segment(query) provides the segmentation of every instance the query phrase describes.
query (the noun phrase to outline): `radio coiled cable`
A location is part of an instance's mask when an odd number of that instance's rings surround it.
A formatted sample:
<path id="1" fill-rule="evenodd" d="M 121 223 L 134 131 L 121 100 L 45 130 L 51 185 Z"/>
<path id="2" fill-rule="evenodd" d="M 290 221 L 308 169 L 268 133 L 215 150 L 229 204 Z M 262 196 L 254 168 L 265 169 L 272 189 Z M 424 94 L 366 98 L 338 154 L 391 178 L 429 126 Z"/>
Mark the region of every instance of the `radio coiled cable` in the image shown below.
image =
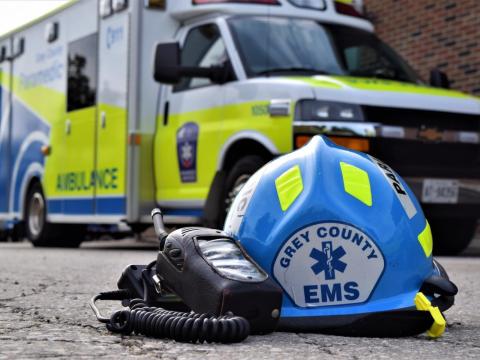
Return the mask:
<path id="1" fill-rule="evenodd" d="M 95 304 L 96 300 L 120 300 L 131 298 L 129 291 L 119 290 L 106 293 L 101 293 L 91 299 L 90 304 L 98 320 L 106 324 L 108 330 L 126 335 L 133 333 L 158 338 L 168 338 L 180 342 L 200 343 L 207 342 L 231 343 L 240 342 L 247 338 L 250 332 L 249 322 L 244 318 L 231 314 L 217 317 L 213 315 L 172 311 L 157 307 L 150 307 L 141 299 L 134 299 L 130 301 L 129 308 L 115 312 L 110 318 L 106 318 L 101 315 Z"/>

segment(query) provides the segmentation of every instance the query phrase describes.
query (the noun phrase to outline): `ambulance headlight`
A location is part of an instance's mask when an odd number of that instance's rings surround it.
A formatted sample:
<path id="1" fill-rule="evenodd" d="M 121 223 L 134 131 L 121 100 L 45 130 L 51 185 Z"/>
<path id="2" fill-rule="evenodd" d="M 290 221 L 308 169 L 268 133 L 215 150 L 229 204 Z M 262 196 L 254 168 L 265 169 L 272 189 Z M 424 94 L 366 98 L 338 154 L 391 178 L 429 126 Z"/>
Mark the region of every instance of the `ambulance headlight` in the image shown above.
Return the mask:
<path id="1" fill-rule="evenodd" d="M 360 105 L 340 102 L 336 102 L 315 100 L 302 100 L 304 101 L 299 101 L 296 107 L 295 119 L 299 121 L 364 121 L 364 115 Z"/>
<path id="2" fill-rule="evenodd" d="M 325 10 L 326 6 L 326 5 L 324 0 L 289 0 L 289 2 L 298 7 L 305 8 L 320 10 Z"/>

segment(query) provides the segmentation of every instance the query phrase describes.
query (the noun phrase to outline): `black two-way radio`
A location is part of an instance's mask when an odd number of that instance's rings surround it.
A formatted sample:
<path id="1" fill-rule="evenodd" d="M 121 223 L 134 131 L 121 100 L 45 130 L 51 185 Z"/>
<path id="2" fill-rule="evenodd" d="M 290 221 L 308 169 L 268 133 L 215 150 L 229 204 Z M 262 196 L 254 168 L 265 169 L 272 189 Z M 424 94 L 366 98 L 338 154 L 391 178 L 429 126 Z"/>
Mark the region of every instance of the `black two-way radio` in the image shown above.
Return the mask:
<path id="1" fill-rule="evenodd" d="M 280 316 L 282 291 L 248 255 L 240 245 L 223 231 L 198 227 L 186 227 L 167 233 L 164 226 L 161 211 L 155 208 L 152 212 L 152 219 L 160 245 L 157 260 L 147 265 L 129 265 L 124 271 L 118 282 L 118 291 L 102 293 L 92 298 L 90 304 L 99 321 L 106 323 L 109 330 L 125 334 L 135 333 L 153 337 L 166 338 L 189 342 L 236 342 L 244 340 L 250 333 L 267 333 L 275 330 Z M 103 317 L 94 303 L 98 300 L 122 300 L 122 304 L 129 308 L 115 312 L 110 318 Z"/>

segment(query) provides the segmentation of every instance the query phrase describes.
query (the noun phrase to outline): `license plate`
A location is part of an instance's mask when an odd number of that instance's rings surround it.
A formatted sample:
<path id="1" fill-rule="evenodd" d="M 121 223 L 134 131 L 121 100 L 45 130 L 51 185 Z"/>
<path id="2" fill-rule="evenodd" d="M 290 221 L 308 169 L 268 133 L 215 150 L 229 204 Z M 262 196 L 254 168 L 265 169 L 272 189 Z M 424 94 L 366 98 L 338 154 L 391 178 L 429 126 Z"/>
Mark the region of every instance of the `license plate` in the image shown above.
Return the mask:
<path id="1" fill-rule="evenodd" d="M 435 179 L 425 179 L 423 183 L 422 196 L 422 202 L 427 203 L 455 204 L 458 203 L 459 185 L 457 180 Z"/>

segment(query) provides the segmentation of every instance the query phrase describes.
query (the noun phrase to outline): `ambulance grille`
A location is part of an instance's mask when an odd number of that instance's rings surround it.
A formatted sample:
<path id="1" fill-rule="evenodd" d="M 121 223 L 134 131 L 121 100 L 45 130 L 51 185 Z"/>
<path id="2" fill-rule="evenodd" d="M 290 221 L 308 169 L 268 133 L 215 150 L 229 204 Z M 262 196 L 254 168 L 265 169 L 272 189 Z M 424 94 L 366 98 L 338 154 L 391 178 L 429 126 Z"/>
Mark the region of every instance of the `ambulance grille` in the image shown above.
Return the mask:
<path id="1" fill-rule="evenodd" d="M 385 125 L 418 128 L 435 128 L 439 130 L 472 131 L 480 132 L 480 115 L 476 115 L 435 111 L 430 111 L 414 109 L 409 109 L 367 106 L 363 106 L 366 121 L 381 123 Z"/>
<path id="2" fill-rule="evenodd" d="M 421 177 L 458 178 L 472 178 L 476 179 L 480 178 L 480 146 L 476 144 L 442 143 L 435 143 L 416 141 L 412 141 L 397 139 L 375 138 L 371 142 L 370 154 L 380 159 L 388 164 L 402 176 Z"/>

